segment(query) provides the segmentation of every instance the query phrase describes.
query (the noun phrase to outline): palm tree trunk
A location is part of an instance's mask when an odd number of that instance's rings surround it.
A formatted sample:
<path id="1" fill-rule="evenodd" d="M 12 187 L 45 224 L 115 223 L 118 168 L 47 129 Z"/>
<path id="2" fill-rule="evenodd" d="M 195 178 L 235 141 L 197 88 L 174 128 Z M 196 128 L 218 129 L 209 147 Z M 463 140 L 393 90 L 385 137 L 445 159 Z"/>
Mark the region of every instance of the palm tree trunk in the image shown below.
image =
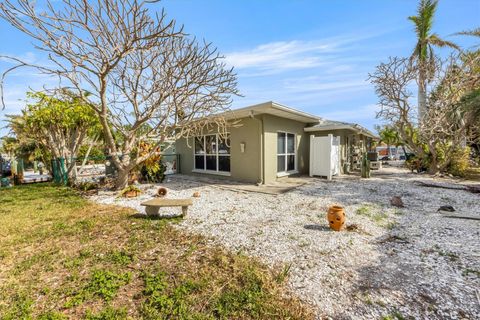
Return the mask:
<path id="1" fill-rule="evenodd" d="M 422 121 L 425 116 L 426 112 L 426 80 L 425 71 L 423 71 L 421 66 L 419 73 L 418 94 L 418 117 L 419 123 L 420 125 Z"/>

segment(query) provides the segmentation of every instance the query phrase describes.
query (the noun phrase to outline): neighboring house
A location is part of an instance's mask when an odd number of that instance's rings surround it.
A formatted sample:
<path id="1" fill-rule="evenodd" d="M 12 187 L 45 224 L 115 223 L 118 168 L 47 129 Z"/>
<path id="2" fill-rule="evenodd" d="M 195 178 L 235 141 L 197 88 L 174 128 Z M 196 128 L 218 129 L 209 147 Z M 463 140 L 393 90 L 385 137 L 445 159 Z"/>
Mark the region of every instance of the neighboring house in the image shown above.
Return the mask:
<path id="1" fill-rule="evenodd" d="M 227 177 L 233 180 L 258 183 L 270 183 L 281 177 L 296 174 L 309 174 L 310 144 L 310 136 L 326 136 L 330 134 L 339 138 L 339 165 L 341 172 L 351 170 L 359 159 L 360 153 L 371 149 L 371 143 L 377 137 L 366 129 L 356 124 L 331 121 L 273 102 L 267 102 L 261 104 L 239 109 L 233 110 L 224 114 L 227 119 L 239 120 L 240 126 L 233 126 L 228 131 L 228 137 L 225 139 L 213 130 L 194 138 L 187 139 L 183 138 L 176 141 L 176 150 L 180 160 L 180 172 L 184 174 L 190 174 L 213 175 L 221 177 Z"/>

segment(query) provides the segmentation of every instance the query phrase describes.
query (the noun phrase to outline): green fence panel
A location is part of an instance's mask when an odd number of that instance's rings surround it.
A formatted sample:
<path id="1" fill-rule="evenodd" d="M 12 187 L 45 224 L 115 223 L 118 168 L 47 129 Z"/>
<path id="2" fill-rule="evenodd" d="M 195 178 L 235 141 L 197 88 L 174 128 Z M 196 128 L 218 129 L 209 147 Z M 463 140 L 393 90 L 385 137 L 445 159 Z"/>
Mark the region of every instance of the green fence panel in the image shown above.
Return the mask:
<path id="1" fill-rule="evenodd" d="M 52 172 L 53 180 L 55 183 L 62 184 L 66 185 L 68 183 L 68 179 L 67 172 L 65 165 L 65 158 L 61 157 L 52 160 Z"/>

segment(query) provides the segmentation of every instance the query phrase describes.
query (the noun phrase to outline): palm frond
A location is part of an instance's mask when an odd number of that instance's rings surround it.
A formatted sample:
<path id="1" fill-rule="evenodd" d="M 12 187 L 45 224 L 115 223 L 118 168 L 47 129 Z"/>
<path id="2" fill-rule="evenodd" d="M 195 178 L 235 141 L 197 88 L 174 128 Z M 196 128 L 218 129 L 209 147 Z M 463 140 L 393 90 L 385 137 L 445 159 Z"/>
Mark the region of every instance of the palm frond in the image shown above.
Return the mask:
<path id="1" fill-rule="evenodd" d="M 460 47 L 456 44 L 450 41 L 445 40 L 438 38 L 440 37 L 436 34 L 433 34 L 428 37 L 428 43 L 435 46 L 443 48 L 444 47 L 448 47 L 460 50 Z"/>
<path id="2" fill-rule="evenodd" d="M 456 35 L 462 35 L 473 36 L 480 37 L 480 27 L 472 30 L 470 30 L 463 31 L 453 34 Z"/>

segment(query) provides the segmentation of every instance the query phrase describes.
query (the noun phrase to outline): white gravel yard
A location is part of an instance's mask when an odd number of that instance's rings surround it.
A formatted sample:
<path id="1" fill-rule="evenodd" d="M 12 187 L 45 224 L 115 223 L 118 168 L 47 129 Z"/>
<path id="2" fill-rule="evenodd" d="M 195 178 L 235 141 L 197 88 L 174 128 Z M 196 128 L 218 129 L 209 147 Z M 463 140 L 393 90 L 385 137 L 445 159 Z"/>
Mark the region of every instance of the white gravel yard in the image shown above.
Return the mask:
<path id="1" fill-rule="evenodd" d="M 385 168 L 381 174 L 370 179 L 361 179 L 348 176 L 330 181 L 306 178 L 309 183 L 286 193 L 277 195 L 227 190 L 228 186 L 202 183 L 182 176 L 174 176 L 161 185 L 168 189 L 170 198 L 190 198 L 195 191 L 201 192 L 186 217 L 177 227 L 209 237 L 215 242 L 231 250 L 259 258 L 270 265 L 289 269 L 289 287 L 302 299 L 316 307 L 319 319 L 403 319 L 480 319 L 480 221 L 445 217 L 451 213 L 437 212 L 439 205 L 452 205 L 457 213 L 480 218 L 480 195 L 464 191 L 433 188 L 415 185 L 415 181 L 432 182 L 441 180 L 422 175 L 411 174 L 396 168 Z M 338 232 L 330 231 L 325 217 L 327 209 L 333 203 L 346 207 L 347 225 L 357 225 L 357 230 Z M 158 186 L 144 186 L 146 192 L 136 199 L 118 199 L 114 193 L 105 192 L 91 198 L 96 201 L 133 207 L 143 212 L 140 202 L 152 197 Z M 401 196 L 406 208 L 399 209 L 390 205 L 391 196 Z M 179 208 L 160 210 L 166 213 L 180 212 Z M 455 180 L 443 179 L 442 183 L 455 184 Z"/>

